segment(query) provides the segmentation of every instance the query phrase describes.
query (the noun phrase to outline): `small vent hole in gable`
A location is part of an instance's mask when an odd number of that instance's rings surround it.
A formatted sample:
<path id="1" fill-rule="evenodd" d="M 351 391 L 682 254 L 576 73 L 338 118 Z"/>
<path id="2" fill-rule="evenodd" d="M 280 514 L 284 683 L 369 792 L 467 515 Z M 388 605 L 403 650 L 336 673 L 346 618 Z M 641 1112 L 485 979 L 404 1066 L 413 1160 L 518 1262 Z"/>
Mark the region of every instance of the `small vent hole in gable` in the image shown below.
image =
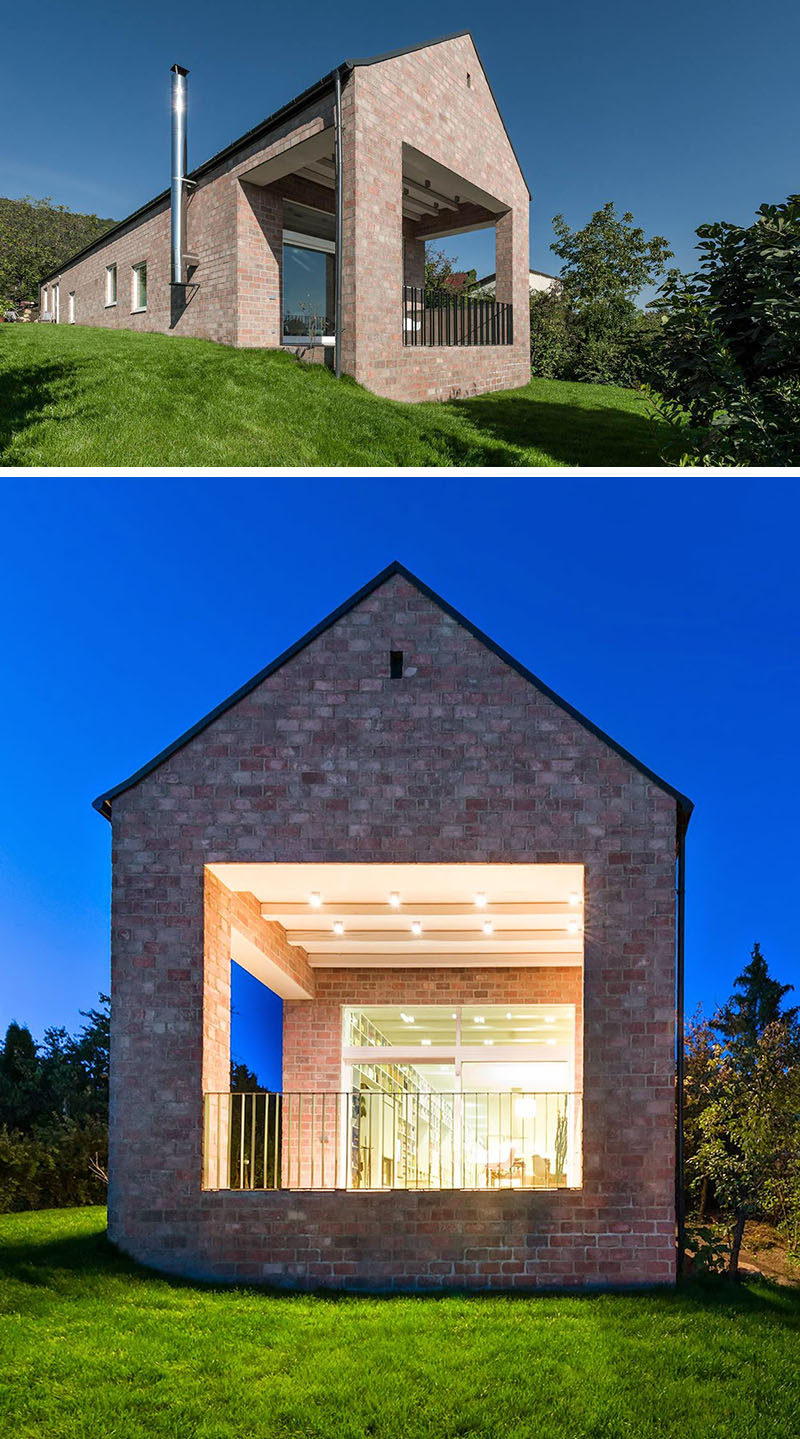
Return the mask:
<path id="1" fill-rule="evenodd" d="M 467 88 L 472 89 L 472 80 L 471 73 L 467 71 L 466 76 L 466 84 Z"/>
<path id="2" fill-rule="evenodd" d="M 390 653 L 390 677 L 393 679 L 398 679 L 403 677 L 403 651 L 393 649 Z"/>

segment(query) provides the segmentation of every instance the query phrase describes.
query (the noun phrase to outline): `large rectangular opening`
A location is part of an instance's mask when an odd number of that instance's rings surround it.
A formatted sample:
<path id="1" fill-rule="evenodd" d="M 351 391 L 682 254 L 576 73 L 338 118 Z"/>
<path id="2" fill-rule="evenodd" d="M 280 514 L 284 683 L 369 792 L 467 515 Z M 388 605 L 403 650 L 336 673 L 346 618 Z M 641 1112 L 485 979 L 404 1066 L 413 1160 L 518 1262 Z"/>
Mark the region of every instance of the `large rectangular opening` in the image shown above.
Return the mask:
<path id="1" fill-rule="evenodd" d="M 231 955 L 249 974 L 284 998 L 283 1061 L 279 1079 L 252 1092 L 214 1092 L 206 1094 L 205 1185 L 210 1188 L 367 1189 L 404 1188 L 557 1189 L 581 1184 L 583 872 L 582 865 L 490 864 L 219 864 L 207 869 L 229 892 Z"/>

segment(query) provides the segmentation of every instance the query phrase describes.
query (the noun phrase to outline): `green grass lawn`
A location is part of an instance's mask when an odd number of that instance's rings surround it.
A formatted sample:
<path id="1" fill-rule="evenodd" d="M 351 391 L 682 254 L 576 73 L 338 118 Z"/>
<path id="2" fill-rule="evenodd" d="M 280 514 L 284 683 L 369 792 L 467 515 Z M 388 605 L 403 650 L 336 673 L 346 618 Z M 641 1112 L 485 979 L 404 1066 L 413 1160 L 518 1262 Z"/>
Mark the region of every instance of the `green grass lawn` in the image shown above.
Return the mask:
<path id="1" fill-rule="evenodd" d="M 0 1217 L 0 1433 L 17 1439 L 369 1439 L 622 1439 L 709 1439 L 788 1439 L 800 1432 L 800 1294 L 764 1284 L 591 1297 L 381 1298 L 282 1295 L 169 1281 L 137 1268 L 117 1255 L 104 1240 L 104 1210 L 84 1209 Z"/>
<path id="2" fill-rule="evenodd" d="M 636 393 L 615 387 L 537 380 L 520 390 L 441 404 L 405 405 L 377 398 L 347 379 L 338 382 L 323 367 L 303 365 L 286 353 L 264 350 L 235 350 L 198 340 L 78 326 L 0 325 L 0 466 L 226 466 L 544 466 L 639 467 L 659 465 L 670 435 Z"/>

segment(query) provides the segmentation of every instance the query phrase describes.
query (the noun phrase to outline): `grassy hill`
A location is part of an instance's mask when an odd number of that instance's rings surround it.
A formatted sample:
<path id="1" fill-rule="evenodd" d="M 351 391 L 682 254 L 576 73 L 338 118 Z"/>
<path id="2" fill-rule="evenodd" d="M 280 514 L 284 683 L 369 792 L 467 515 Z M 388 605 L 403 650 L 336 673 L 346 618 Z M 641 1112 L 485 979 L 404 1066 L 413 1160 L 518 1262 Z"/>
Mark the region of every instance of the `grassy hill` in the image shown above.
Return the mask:
<path id="1" fill-rule="evenodd" d="M 217 1288 L 172 1281 L 140 1269 L 113 1252 L 104 1237 L 104 1210 L 84 1209 L 0 1216 L 0 1431 L 13 1439 L 270 1439 L 648 1439 L 754 1439 L 798 1434 L 800 1372 L 796 1361 L 800 1295 L 764 1284 L 583 1297 L 331 1297 Z"/>
<path id="2" fill-rule="evenodd" d="M 348 379 L 337 381 L 323 367 L 302 365 L 287 353 L 265 350 L 234 350 L 201 340 L 73 326 L 0 325 L 0 466 L 311 466 L 541 466 L 640 467 L 659 465 L 669 434 L 635 393 L 614 387 L 536 380 L 521 390 L 439 404 L 407 405 L 376 398 Z"/>

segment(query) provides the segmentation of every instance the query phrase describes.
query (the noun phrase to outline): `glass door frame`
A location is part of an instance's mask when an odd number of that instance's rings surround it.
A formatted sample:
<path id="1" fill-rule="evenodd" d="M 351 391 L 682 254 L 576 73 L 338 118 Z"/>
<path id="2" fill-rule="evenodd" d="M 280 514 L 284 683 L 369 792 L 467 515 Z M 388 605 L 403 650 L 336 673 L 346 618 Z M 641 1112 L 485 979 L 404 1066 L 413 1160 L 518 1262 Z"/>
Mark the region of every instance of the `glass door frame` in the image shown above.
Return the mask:
<path id="1" fill-rule="evenodd" d="M 284 271 L 283 250 L 286 245 L 334 256 L 336 252 L 335 241 L 284 228 L 282 232 L 281 275 L 281 303 L 280 308 L 281 330 L 281 344 L 288 347 L 298 347 L 309 346 L 309 336 L 287 335 L 284 330 Z M 313 343 L 327 347 L 335 346 L 336 335 L 331 336 L 318 336 Z M 334 315 L 334 329 L 338 329 L 338 317 Z"/>

